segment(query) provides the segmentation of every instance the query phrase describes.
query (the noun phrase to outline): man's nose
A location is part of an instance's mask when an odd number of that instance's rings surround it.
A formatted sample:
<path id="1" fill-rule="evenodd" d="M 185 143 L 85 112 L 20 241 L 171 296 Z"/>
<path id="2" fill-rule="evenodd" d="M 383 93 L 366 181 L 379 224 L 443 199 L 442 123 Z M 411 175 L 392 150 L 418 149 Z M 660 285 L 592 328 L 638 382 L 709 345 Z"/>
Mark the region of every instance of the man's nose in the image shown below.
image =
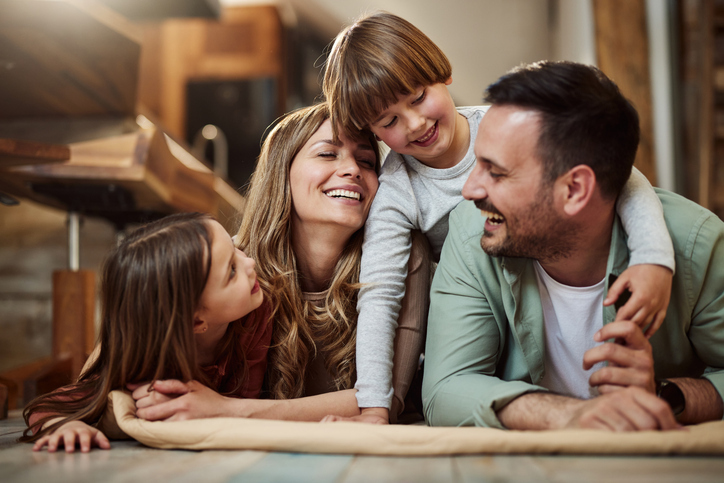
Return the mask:
<path id="1" fill-rule="evenodd" d="M 476 166 L 467 179 L 462 190 L 463 197 L 468 200 L 478 200 L 487 198 L 487 191 L 484 184 L 484 171 L 477 164 Z"/>

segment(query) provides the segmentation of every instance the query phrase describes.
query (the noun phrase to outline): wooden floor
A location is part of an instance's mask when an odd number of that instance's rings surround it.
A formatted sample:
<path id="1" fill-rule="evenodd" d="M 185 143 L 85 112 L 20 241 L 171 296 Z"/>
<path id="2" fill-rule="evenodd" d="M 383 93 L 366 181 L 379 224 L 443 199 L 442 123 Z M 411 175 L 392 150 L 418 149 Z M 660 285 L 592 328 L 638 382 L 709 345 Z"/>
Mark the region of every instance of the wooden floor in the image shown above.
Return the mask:
<path id="1" fill-rule="evenodd" d="M 113 441 L 111 451 L 94 450 L 88 454 L 33 452 L 31 445 L 15 443 L 24 427 L 18 411 L 13 411 L 9 419 L 0 421 L 0 482 L 105 482 L 215 482 L 309 482 L 319 483 L 386 482 L 614 482 L 691 483 L 724 481 L 724 457 L 629 457 L 521 456 L 401 457 L 384 457 L 274 453 L 259 451 L 193 451 L 152 449 L 135 442 Z"/>

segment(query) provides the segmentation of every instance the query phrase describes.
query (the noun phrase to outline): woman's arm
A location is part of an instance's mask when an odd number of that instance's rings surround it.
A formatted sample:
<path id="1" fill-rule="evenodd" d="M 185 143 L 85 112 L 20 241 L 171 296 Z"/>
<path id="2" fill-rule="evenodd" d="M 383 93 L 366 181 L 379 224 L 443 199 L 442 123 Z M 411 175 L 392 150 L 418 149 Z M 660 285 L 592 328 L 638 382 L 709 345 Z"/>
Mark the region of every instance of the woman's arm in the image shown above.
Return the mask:
<path id="1" fill-rule="evenodd" d="M 222 396 L 211 389 L 196 381 L 185 383 L 177 380 L 155 381 L 152 391 L 148 393 L 148 385 L 134 389 L 133 395 L 138 409 L 137 417 L 151 421 L 164 420 L 182 420 L 215 417 L 236 417 L 301 421 L 319 421 L 329 414 L 333 414 L 350 417 L 360 414 L 355 397 L 356 390 L 351 389 L 295 399 L 279 400 L 255 399 L 241 399 Z"/>

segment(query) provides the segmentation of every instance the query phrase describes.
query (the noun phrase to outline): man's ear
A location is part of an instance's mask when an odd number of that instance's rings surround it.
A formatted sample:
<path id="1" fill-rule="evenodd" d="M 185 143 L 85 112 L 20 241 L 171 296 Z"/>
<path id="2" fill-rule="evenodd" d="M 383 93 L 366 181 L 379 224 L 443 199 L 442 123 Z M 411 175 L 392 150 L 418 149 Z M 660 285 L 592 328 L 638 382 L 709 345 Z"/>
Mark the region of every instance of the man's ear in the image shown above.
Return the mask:
<path id="1" fill-rule="evenodd" d="M 560 177 L 556 182 L 560 189 L 563 199 L 563 209 L 566 214 L 570 216 L 574 216 L 581 212 L 589 203 L 596 187 L 596 176 L 592 169 L 586 165 L 577 165 Z"/>

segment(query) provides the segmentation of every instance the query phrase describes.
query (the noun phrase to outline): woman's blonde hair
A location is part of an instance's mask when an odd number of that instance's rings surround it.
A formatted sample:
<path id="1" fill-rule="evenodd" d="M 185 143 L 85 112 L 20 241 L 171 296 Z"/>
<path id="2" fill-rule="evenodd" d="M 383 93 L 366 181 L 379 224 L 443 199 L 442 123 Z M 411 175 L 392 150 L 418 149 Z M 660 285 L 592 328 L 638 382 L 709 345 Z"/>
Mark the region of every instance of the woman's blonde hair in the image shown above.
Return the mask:
<path id="1" fill-rule="evenodd" d="M 328 105 L 323 103 L 291 112 L 283 117 L 266 138 L 248 189 L 244 215 L 237 237 L 237 245 L 256 261 L 260 284 L 270 303 L 274 323 L 273 342 L 269 352 L 268 384 L 270 396 L 277 399 L 303 397 L 306 370 L 310 360 L 321 351 L 325 354 L 325 367 L 333 377 L 337 389 L 352 388 L 355 378 L 356 308 L 363 228 L 357 231 L 348 242 L 337 264 L 323 307 L 304 300 L 297 270 L 297 264 L 291 241 L 291 223 L 293 207 L 289 177 L 291 164 L 301 149 L 329 116 Z M 364 140 L 372 145 L 378 161 L 377 144 L 370 132 L 365 131 L 352 136 L 353 140 Z"/>
<path id="2" fill-rule="evenodd" d="M 386 12 L 379 12 L 360 19 L 340 32 L 333 43 L 326 62 L 323 86 L 324 95 L 330 107 L 330 116 L 336 136 L 338 127 L 350 138 L 355 132 L 367 127 L 388 106 L 397 102 L 397 96 L 412 94 L 417 88 L 447 81 L 452 75 L 451 64 L 439 47 L 421 31 L 405 19 Z"/>

